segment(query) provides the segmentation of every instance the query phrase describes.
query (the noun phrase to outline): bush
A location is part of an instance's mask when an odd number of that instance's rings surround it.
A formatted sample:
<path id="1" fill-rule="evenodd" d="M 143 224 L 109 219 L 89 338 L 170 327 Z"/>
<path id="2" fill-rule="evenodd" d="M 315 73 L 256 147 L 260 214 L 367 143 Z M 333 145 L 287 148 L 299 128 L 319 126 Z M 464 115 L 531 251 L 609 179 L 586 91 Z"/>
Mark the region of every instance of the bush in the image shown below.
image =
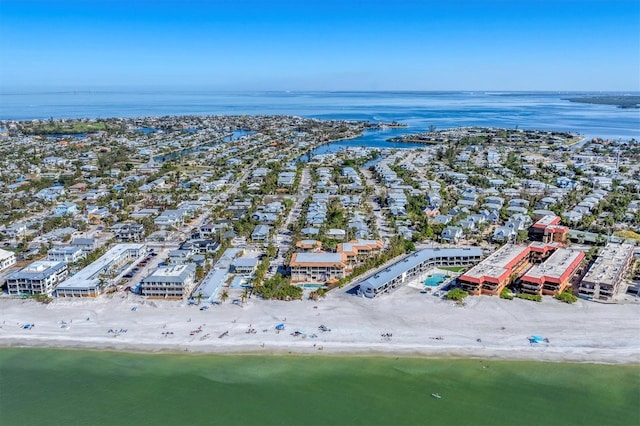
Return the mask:
<path id="1" fill-rule="evenodd" d="M 296 286 L 290 284 L 290 278 L 286 278 L 279 273 L 278 273 L 270 279 L 265 280 L 261 286 L 255 288 L 255 290 L 262 298 L 267 299 L 286 300 L 301 299 L 304 290 Z"/>
<path id="2" fill-rule="evenodd" d="M 452 300 L 460 302 L 461 301 L 469 295 L 469 293 L 459 288 L 454 288 L 446 294 L 445 299 L 448 300 Z"/>
<path id="3" fill-rule="evenodd" d="M 555 296 L 556 299 L 569 304 L 570 304 L 574 303 L 579 299 L 569 291 L 565 291 Z"/>
<path id="4" fill-rule="evenodd" d="M 538 295 L 527 294 L 523 293 L 519 293 L 514 296 L 520 299 L 521 299 L 539 302 L 543 301 L 542 300 L 542 296 Z"/>
<path id="5" fill-rule="evenodd" d="M 309 298 L 309 299 L 313 300 L 317 300 L 326 296 L 327 290 L 328 289 L 322 288 L 318 288 L 310 293 Z"/>
<path id="6" fill-rule="evenodd" d="M 500 296 L 500 298 L 509 300 L 513 300 L 514 297 L 513 296 L 510 291 L 506 288 L 505 288 L 501 291 Z"/>

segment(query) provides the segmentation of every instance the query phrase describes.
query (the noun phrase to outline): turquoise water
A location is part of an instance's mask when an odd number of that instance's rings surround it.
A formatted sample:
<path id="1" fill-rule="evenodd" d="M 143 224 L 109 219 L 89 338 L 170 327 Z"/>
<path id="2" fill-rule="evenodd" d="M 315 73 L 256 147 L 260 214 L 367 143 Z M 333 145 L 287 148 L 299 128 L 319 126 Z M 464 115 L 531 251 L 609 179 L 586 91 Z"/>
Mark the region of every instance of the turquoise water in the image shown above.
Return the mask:
<path id="1" fill-rule="evenodd" d="M 245 277 L 237 276 L 235 277 L 234 277 L 230 285 L 230 288 L 238 289 L 243 288 L 249 288 L 250 286 L 251 285 L 247 285 L 247 280 Z"/>
<path id="2" fill-rule="evenodd" d="M 26 425 L 288 425 L 634 425 L 640 424 L 640 367 L 575 364 L 440 359 L 318 356 L 226 356 L 186 354 L 164 355 L 34 349 L 1 349 L 0 354 L 0 422 L 3 426 Z M 440 393 L 442 400 L 431 397 L 434 392 Z"/>
<path id="3" fill-rule="evenodd" d="M 444 282 L 447 276 L 443 274 L 432 274 L 432 276 L 425 279 L 424 284 L 426 286 L 437 286 L 443 282 Z"/>
<path id="4" fill-rule="evenodd" d="M 318 283 L 317 284 L 313 283 L 305 283 L 303 284 L 297 284 L 298 287 L 305 288 L 317 289 L 318 288 L 324 287 L 324 284 Z"/>

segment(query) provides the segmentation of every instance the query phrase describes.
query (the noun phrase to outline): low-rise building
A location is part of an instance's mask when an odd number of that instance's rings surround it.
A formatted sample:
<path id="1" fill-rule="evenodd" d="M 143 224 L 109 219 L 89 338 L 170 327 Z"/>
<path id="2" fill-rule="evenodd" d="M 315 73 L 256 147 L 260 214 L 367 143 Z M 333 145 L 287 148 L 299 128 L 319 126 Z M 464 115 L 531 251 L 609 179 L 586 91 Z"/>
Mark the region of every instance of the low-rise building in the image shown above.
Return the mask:
<path id="1" fill-rule="evenodd" d="M 491 295 L 498 295 L 503 289 L 531 266 L 531 260 L 541 260 L 545 258 L 559 246 L 555 244 L 532 243 L 528 246 L 509 244 L 503 246 L 481 262 L 458 278 L 461 287 L 472 295 L 486 294 Z"/>
<path id="2" fill-rule="evenodd" d="M 19 271 L 10 274 L 7 278 L 7 286 L 9 295 L 16 295 L 27 294 L 31 295 L 44 294 L 51 295 L 56 287 L 68 274 L 67 264 L 63 262 L 45 261 L 41 260 L 32 263 Z"/>
<path id="3" fill-rule="evenodd" d="M 352 240 L 347 243 L 341 243 L 337 245 L 336 252 L 345 254 L 347 264 L 353 266 L 358 264 L 370 257 L 380 253 L 384 244 L 381 240 L 370 240 L 358 239 L 356 240 Z"/>
<path id="4" fill-rule="evenodd" d="M 58 204 L 55 208 L 54 215 L 57 217 L 67 216 L 72 215 L 78 212 L 77 206 L 75 203 L 71 202 L 63 202 Z"/>
<path id="5" fill-rule="evenodd" d="M 521 288 L 524 293 L 543 295 L 557 295 L 565 290 L 578 270 L 580 264 L 585 256 L 583 252 L 564 248 L 560 248 L 553 253 L 543 263 L 535 265 L 521 277 Z"/>
<path id="6" fill-rule="evenodd" d="M 74 238 L 71 243 L 71 245 L 78 247 L 79 247 L 84 251 L 88 253 L 93 251 L 96 247 L 96 240 L 91 238 Z"/>
<path id="7" fill-rule="evenodd" d="M 120 267 L 125 264 L 143 256 L 146 250 L 146 245 L 142 243 L 130 243 L 128 244 L 117 244 L 95 261 L 81 270 L 71 277 L 57 286 L 54 294 L 58 297 L 96 297 L 101 293 L 110 275 Z"/>
<path id="8" fill-rule="evenodd" d="M 340 279 L 347 276 L 346 267 L 346 255 L 342 253 L 294 253 L 290 261 L 291 275 L 292 282 L 311 282 L 324 283 Z"/>
<path id="9" fill-rule="evenodd" d="M 608 243 L 591 266 L 588 271 L 582 279 L 579 288 L 579 296 L 586 299 L 609 300 L 614 296 L 618 288 L 619 284 L 627 270 L 633 257 L 634 247 L 630 244 L 624 244 Z"/>
<path id="10" fill-rule="evenodd" d="M 132 222 L 125 222 L 121 223 L 118 223 L 112 226 L 111 230 L 115 235 L 116 240 L 120 242 L 127 242 L 131 241 L 135 242 L 139 241 L 144 238 L 145 232 L 144 225 L 138 223 Z"/>
<path id="11" fill-rule="evenodd" d="M 529 231 L 529 239 L 537 241 L 541 241 L 546 243 L 551 242 L 565 242 L 570 228 L 560 225 L 561 217 L 554 215 L 545 215 L 532 225 Z"/>
<path id="12" fill-rule="evenodd" d="M 322 242 L 319 241 L 314 239 L 304 239 L 306 240 L 301 240 L 296 242 L 296 248 L 302 251 L 303 252 L 319 252 L 322 247 Z"/>
<path id="13" fill-rule="evenodd" d="M 251 235 L 251 239 L 254 241 L 265 241 L 269 236 L 269 232 L 270 234 L 271 227 L 266 225 L 257 225 Z"/>
<path id="14" fill-rule="evenodd" d="M 80 247 L 74 246 L 59 246 L 53 248 L 48 251 L 47 257 L 49 261 L 62 262 L 73 263 L 78 261 L 85 257 L 86 253 Z"/>
<path id="15" fill-rule="evenodd" d="M 186 297 L 190 295 L 194 288 L 195 282 L 195 272 L 196 266 L 193 264 L 184 264 L 169 267 L 159 268 L 155 270 L 152 274 L 142 280 L 141 293 L 144 296 L 176 299 Z"/>
<path id="16" fill-rule="evenodd" d="M 15 253 L 6 250 L 0 249 L 0 271 L 5 269 L 15 264 L 16 262 L 16 258 Z"/>
<path id="17" fill-rule="evenodd" d="M 241 257 L 234 259 L 232 266 L 235 273 L 242 274 L 250 274 L 254 272 L 258 266 L 259 260 L 257 257 Z"/>
<path id="18" fill-rule="evenodd" d="M 362 281 L 359 286 L 359 292 L 365 296 L 371 298 L 375 297 L 383 293 L 388 292 L 417 278 L 426 273 L 433 268 L 438 266 L 453 267 L 473 265 L 482 259 L 482 250 L 478 248 L 470 248 L 445 248 L 425 249 L 406 256 L 402 259 Z"/>

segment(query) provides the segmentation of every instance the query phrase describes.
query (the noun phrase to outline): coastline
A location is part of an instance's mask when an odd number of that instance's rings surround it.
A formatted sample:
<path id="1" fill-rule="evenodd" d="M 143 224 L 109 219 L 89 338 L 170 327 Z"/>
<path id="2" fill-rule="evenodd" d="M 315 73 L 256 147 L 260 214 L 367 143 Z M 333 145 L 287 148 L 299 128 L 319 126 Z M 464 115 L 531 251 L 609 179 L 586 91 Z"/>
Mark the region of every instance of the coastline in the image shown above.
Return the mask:
<path id="1" fill-rule="evenodd" d="M 331 294 L 323 301 L 274 302 L 249 300 L 243 307 L 229 303 L 211 307 L 205 312 L 181 302 L 151 301 L 133 297 L 67 301 L 56 300 L 48 305 L 28 300 L 0 299 L 0 347 L 72 349 L 158 354 L 281 355 L 301 356 L 404 357 L 618 364 L 637 365 L 640 358 L 640 305 L 604 305 L 580 301 L 570 306 L 550 299 L 539 303 L 525 301 L 509 301 L 483 296 L 470 300 L 467 306 L 459 307 L 431 296 L 416 297 L 414 288 L 403 288 L 378 300 L 366 300 L 342 293 Z M 540 335 L 549 338 L 550 344 L 530 344 L 527 336 Z M 277 323 L 287 324 L 285 331 L 277 332 L 274 328 Z M 320 324 L 325 324 L 333 330 L 324 333 L 317 329 Z M 35 324 L 32 329 L 23 329 L 25 323 Z M 297 337 L 291 334 L 296 331 L 303 333 Z"/>
<path id="2" fill-rule="evenodd" d="M 396 345 L 386 348 L 374 348 L 361 346 L 345 347 L 326 347 L 325 351 L 319 352 L 304 348 L 294 347 L 259 348 L 252 345 L 240 345 L 222 348 L 214 346 L 189 347 L 189 352 L 172 347 L 152 344 L 146 345 L 124 343 L 115 345 L 107 342 L 89 342 L 56 340 L 54 345 L 49 339 L 38 342 L 24 340 L 10 341 L 0 341 L 0 348 L 25 349 L 42 349 L 123 353 L 145 355 L 207 355 L 230 356 L 288 356 L 336 358 L 411 358 L 433 360 L 453 360 L 518 361 L 560 363 L 640 366 L 639 354 L 621 354 L 614 350 L 585 353 L 580 350 L 569 354 L 565 350 L 553 351 L 534 351 L 526 352 L 516 349 L 504 349 L 500 350 L 496 348 L 479 350 L 474 348 L 457 347 L 427 348 L 408 347 L 402 348 Z"/>

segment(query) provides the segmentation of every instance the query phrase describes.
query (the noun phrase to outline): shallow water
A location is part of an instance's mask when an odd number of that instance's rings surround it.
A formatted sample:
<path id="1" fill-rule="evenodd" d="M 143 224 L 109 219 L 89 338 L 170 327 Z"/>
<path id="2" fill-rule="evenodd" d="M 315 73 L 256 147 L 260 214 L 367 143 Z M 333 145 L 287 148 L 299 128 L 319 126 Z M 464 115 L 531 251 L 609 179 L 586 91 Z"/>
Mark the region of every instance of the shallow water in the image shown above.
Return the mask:
<path id="1" fill-rule="evenodd" d="M 243 425 L 304 425 L 308 424 L 391 425 L 501 425 L 537 424 L 630 425 L 640 423 L 640 367 L 581 364 L 373 357 L 236 356 L 178 354 L 143 354 L 35 349 L 1 349 L 0 354 L 0 425 L 193 425 L 204 424 Z M 443 396 L 440 400 L 431 396 L 435 391 Z"/>

